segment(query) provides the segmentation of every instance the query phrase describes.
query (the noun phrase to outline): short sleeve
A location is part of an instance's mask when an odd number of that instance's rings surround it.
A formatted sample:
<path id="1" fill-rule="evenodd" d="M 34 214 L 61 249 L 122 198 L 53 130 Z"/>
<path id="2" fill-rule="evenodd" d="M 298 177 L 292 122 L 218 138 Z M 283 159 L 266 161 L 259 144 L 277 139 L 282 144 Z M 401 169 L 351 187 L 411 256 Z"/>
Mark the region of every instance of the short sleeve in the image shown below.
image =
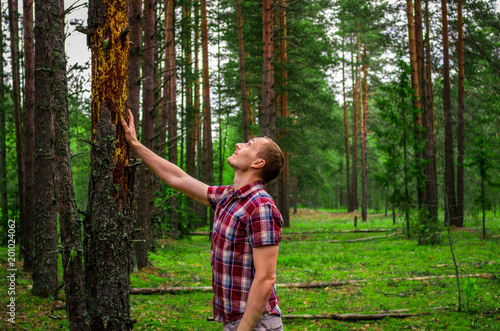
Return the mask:
<path id="1" fill-rule="evenodd" d="M 229 190 L 231 190 L 232 186 L 209 186 L 207 192 L 207 197 L 209 202 L 212 209 L 215 210 L 218 203 L 221 199 L 223 196 L 227 194 Z"/>
<path id="2" fill-rule="evenodd" d="M 247 229 L 251 246 L 254 247 L 266 245 L 279 245 L 281 239 L 283 223 L 282 217 L 276 206 L 271 201 L 263 201 L 257 205 L 250 215 Z"/>

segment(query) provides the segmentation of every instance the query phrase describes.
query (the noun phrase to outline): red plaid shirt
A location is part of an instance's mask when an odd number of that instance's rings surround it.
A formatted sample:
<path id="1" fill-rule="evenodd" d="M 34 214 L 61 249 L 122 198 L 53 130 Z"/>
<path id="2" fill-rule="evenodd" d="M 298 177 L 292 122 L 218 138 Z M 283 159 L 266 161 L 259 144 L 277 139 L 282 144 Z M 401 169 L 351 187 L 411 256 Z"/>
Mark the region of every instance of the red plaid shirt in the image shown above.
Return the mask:
<path id="1" fill-rule="evenodd" d="M 215 219 L 213 229 L 211 251 L 212 281 L 214 294 L 213 305 L 215 320 L 225 322 L 233 321 L 243 316 L 249 292 L 255 273 L 255 268 L 253 262 L 252 248 L 264 245 L 278 245 L 281 239 L 283 223 L 281 215 L 272 198 L 264 189 L 262 182 L 258 181 L 241 188 L 235 192 L 232 186 L 208 187 L 208 199 L 215 212 Z M 275 286 L 264 311 L 271 314 L 281 315 Z"/>

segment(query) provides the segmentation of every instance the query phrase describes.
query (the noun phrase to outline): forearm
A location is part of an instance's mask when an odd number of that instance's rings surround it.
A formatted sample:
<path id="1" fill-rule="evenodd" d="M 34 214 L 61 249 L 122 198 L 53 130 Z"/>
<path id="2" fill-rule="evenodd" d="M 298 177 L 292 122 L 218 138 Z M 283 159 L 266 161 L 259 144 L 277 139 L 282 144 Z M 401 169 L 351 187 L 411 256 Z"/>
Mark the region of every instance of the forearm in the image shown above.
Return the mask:
<path id="1" fill-rule="evenodd" d="M 141 158 L 142 162 L 148 166 L 159 178 L 172 188 L 185 194 L 189 197 L 207 206 L 209 206 L 207 194 L 208 185 L 205 184 L 190 176 L 186 173 L 178 166 L 160 157 L 143 145 L 136 139 L 129 141 L 129 145 L 136 154 Z"/>
<path id="2" fill-rule="evenodd" d="M 272 293 L 275 282 L 275 277 L 256 277 L 252 283 L 249 293 L 246 306 L 245 311 L 239 326 L 238 331 L 251 331 L 254 327 L 262 315 Z"/>
<path id="3" fill-rule="evenodd" d="M 177 190 L 179 190 L 178 184 L 181 178 L 187 174 L 180 168 L 174 164 L 160 157 L 146 147 L 137 140 L 132 141 L 129 145 L 132 149 L 139 157 L 145 165 L 146 165 L 162 180 L 168 185 Z"/>

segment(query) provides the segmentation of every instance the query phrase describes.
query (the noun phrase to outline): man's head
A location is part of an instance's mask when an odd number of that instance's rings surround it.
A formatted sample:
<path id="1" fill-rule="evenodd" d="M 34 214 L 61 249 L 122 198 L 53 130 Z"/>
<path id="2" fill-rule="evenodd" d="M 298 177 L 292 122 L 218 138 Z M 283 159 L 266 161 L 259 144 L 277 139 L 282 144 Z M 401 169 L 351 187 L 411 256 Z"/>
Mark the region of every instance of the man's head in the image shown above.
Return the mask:
<path id="1" fill-rule="evenodd" d="M 242 143 L 236 144 L 236 151 L 226 161 L 237 171 L 251 171 L 256 173 L 264 182 L 268 183 L 278 176 L 283 166 L 284 160 L 283 154 L 280 148 L 273 140 L 268 137 L 251 138 L 247 143 Z"/>

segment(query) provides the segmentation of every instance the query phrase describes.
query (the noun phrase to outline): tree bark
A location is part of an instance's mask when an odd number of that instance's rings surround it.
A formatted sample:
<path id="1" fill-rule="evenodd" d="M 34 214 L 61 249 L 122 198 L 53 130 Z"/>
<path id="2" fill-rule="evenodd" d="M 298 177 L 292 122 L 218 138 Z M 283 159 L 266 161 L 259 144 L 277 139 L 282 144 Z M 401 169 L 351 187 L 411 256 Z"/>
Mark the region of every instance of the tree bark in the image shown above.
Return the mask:
<path id="1" fill-rule="evenodd" d="M 237 25 L 238 33 L 239 58 L 240 78 L 241 97 L 242 103 L 242 117 L 243 121 L 244 141 L 246 142 L 250 139 L 249 136 L 248 113 L 247 104 L 247 96 L 246 85 L 245 72 L 244 51 L 242 25 L 241 0 L 236 0 Z"/>
<path id="2" fill-rule="evenodd" d="M 139 116 L 140 98 L 141 76 L 141 61 L 142 29 L 142 6 L 143 0 L 128 0 L 129 12 L 129 18 L 128 16 L 130 30 L 129 37 L 130 42 L 129 51 L 129 68 L 128 66 L 129 84 L 128 88 L 129 92 L 128 96 L 129 102 L 129 107 L 134 117 L 134 123 L 136 128 L 136 132 L 139 136 Z"/>
<path id="3" fill-rule="evenodd" d="M 270 0 L 263 0 L 263 47 L 264 51 L 263 56 L 263 79 L 262 102 L 261 129 L 261 135 L 270 137 L 271 139 L 275 139 L 275 101 L 274 78 L 274 66 L 273 59 L 274 55 L 273 46 L 273 2 Z"/>
<path id="4" fill-rule="evenodd" d="M 52 97 L 50 101 L 50 105 L 54 113 L 54 151 L 55 171 L 54 180 L 59 219 L 60 231 L 61 235 L 64 288 L 66 299 L 66 309 L 70 330 L 91 330 L 86 323 L 87 313 L 83 280 L 83 253 L 81 225 L 77 210 L 71 167 L 69 128 L 68 93 L 66 73 L 66 60 L 64 56 L 54 56 L 50 67 L 54 77 L 53 83 L 48 86 L 48 91 Z M 59 29 L 54 29 L 53 35 L 45 34 L 46 44 L 54 53 L 65 54 L 64 45 L 64 32 L 62 23 Z M 58 4 L 57 1 L 46 1 L 44 13 L 46 18 L 52 16 L 47 22 L 56 22 L 60 17 L 56 10 L 64 11 L 63 3 Z M 46 32 L 51 31 L 49 26 L 45 26 Z"/>
<path id="5" fill-rule="evenodd" d="M 143 145 L 152 150 L 154 149 L 155 123 L 155 49 L 156 45 L 155 28 L 155 0 L 144 0 L 144 37 L 143 92 L 142 140 Z M 138 170 L 137 176 L 138 192 L 140 192 L 137 198 L 137 208 L 135 212 L 137 219 L 137 223 L 134 231 L 135 237 L 138 241 L 134 242 L 136 265 L 138 269 L 142 269 L 148 265 L 148 248 L 151 242 L 155 240 L 154 224 L 152 224 L 152 216 L 154 205 L 154 194 L 156 190 L 155 177 L 151 170 L 146 166 L 143 163 Z"/>
<path id="6" fill-rule="evenodd" d="M 182 28 L 184 55 L 184 63 L 185 75 L 184 79 L 185 85 L 185 110 L 186 142 L 186 153 L 185 157 L 186 167 L 186 171 L 190 176 L 195 176 L 196 144 L 196 136 L 195 113 L 193 105 L 193 80 L 192 64 L 191 35 L 192 31 L 191 22 L 191 11 L 192 1 L 188 0 L 183 2 L 183 21 Z M 190 202 L 191 208 L 194 212 L 196 203 L 192 199 Z"/>
<path id="7" fill-rule="evenodd" d="M 342 72 L 342 80 L 343 102 L 344 117 L 345 139 L 346 163 L 346 176 L 347 198 L 347 208 L 348 212 L 352 212 L 354 210 L 352 206 L 351 200 L 350 171 L 350 159 L 349 136 L 349 131 L 348 114 L 346 97 L 345 78 L 345 62 L 344 53 L 343 51 Z M 345 37 L 342 44 L 345 45 Z"/>
<path id="8" fill-rule="evenodd" d="M 425 146 L 424 151 L 424 158 L 426 162 L 426 166 L 424 170 L 425 175 L 424 204 L 428 212 L 428 217 L 430 224 L 437 225 L 438 211 L 437 179 L 436 160 L 435 143 L 434 112 L 432 79 L 431 70 L 431 64 L 430 33 L 428 0 L 425 1 L 425 23 L 426 27 L 425 50 L 425 70 L 424 77 L 423 120 Z"/>
<path id="9" fill-rule="evenodd" d="M 176 95 L 176 69 L 175 46 L 175 5 L 174 0 L 165 0 L 165 41 L 166 45 L 165 54 L 165 72 L 164 77 L 165 83 L 164 103 L 164 114 L 168 124 L 168 157 L 170 162 L 176 165 L 178 161 L 177 148 L 177 118 Z M 170 198 L 170 220 L 172 229 L 178 229 L 178 211 L 177 213 L 178 201 L 176 196 Z"/>
<path id="10" fill-rule="evenodd" d="M 25 149 L 25 186 L 24 190 L 25 196 L 25 226 L 21 235 L 26 239 L 24 248 L 29 254 L 24 254 L 24 259 L 23 270 L 31 272 L 33 269 L 33 262 L 32 255 L 33 249 L 34 221 L 36 218 L 36 203 L 35 198 L 36 194 L 35 187 L 35 120 L 34 116 L 35 110 L 35 82 L 34 77 L 35 73 L 34 66 L 35 54 L 33 22 L 33 0 L 23 0 L 24 50 L 25 81 L 24 96 L 24 126 L 25 133 L 24 137 Z"/>
<path id="11" fill-rule="evenodd" d="M 450 79 L 449 66 L 449 39 L 448 30 L 447 7 L 447 0 L 442 0 L 441 3 L 442 14 L 443 34 L 443 108 L 445 124 L 445 134 L 444 138 L 445 142 L 445 167 L 444 171 L 445 193 L 445 204 L 446 224 L 456 225 L 456 206 L 455 189 L 454 162 L 453 139 L 453 121 L 451 111 Z"/>
<path id="12" fill-rule="evenodd" d="M 54 186 L 54 173 L 55 169 L 54 158 L 54 115 L 53 110 L 59 102 L 58 97 L 65 98 L 66 89 L 62 90 L 57 75 L 62 70 L 58 66 L 63 65 L 63 73 L 65 69 L 65 56 L 63 47 L 64 40 L 61 34 L 62 26 L 60 17 L 59 4 L 57 0 L 52 0 L 43 2 L 37 2 L 35 8 L 35 42 L 35 146 L 36 150 L 35 161 L 37 169 L 37 189 L 36 206 L 37 222 L 35 222 L 35 242 L 34 246 L 35 258 L 33 272 L 33 294 L 42 297 L 56 297 L 58 292 L 57 229 L 57 210 Z M 55 86 L 58 90 L 52 90 Z"/>
<path id="13" fill-rule="evenodd" d="M 358 208 L 357 185 L 357 175 L 358 137 L 358 83 L 356 82 L 353 86 L 353 133 L 354 141 L 353 145 L 352 162 L 352 169 L 353 173 L 352 174 L 351 193 L 352 197 L 351 198 L 351 202 L 353 210 L 355 210 Z M 353 70 L 353 76 L 356 74 Z"/>
<path id="14" fill-rule="evenodd" d="M 206 0 L 201 0 L 202 28 L 202 43 L 203 65 L 202 71 L 203 77 L 203 145 L 204 165 L 203 167 L 205 175 L 204 181 L 209 185 L 213 185 L 214 181 L 213 168 L 213 151 L 211 127 L 211 111 L 210 100 L 209 67 L 208 42 L 207 10 L 206 5 Z"/>
<path id="15" fill-rule="evenodd" d="M 416 106 L 418 109 L 418 113 L 414 119 L 414 130 L 416 138 L 416 152 L 418 172 L 417 175 L 417 198 L 418 208 L 422 208 L 424 204 L 425 188 L 424 171 L 423 165 L 425 161 L 424 158 L 424 152 L 425 148 L 420 147 L 423 139 L 423 113 L 425 100 L 424 63 L 423 41 L 422 22 L 422 11 L 421 0 L 415 0 L 414 9 L 415 7 L 414 26 L 415 50 L 418 87 L 416 96 L 417 100 Z"/>
<path id="16" fill-rule="evenodd" d="M 465 107 L 464 98 L 465 94 L 464 85 L 464 58 L 463 33 L 462 0 L 457 0 L 458 8 L 458 43 L 457 47 L 458 57 L 458 123 L 457 130 L 458 128 L 457 145 L 457 199 L 456 220 L 455 225 L 463 228 L 464 218 L 464 111 Z"/>
<path id="17" fill-rule="evenodd" d="M 363 54 L 363 80 L 360 79 L 362 94 L 362 100 L 359 100 L 363 103 L 362 110 L 363 116 L 362 121 L 363 125 L 362 126 L 362 183 L 363 189 L 362 196 L 363 194 L 362 203 L 362 218 L 363 222 L 367 222 L 367 201 L 368 197 L 367 184 L 367 69 L 368 63 L 367 65 L 366 45 L 364 45 Z"/>
<path id="18" fill-rule="evenodd" d="M 127 32 L 127 1 L 121 0 L 106 3 L 100 0 L 91 0 L 89 4 L 89 29 L 91 33 L 89 40 L 92 53 L 92 93 L 91 116 L 92 120 L 91 133 L 91 173 L 87 214 L 84 224 L 85 268 L 86 295 L 89 323 L 91 330 L 131 330 L 133 323 L 130 317 L 129 291 L 130 279 L 130 270 L 129 257 L 131 244 L 130 237 L 131 198 L 133 183 L 133 167 L 130 166 L 128 146 L 124 138 L 124 132 L 119 121 L 126 116 L 127 107 L 128 67 L 129 42 Z"/>
<path id="19" fill-rule="evenodd" d="M 25 197 L 24 190 L 25 186 L 24 157 L 24 147 L 22 122 L 20 106 L 20 78 L 18 54 L 18 41 L 19 37 L 18 24 L 18 0 L 9 0 L 8 2 L 10 37 L 11 53 L 12 75 L 12 98 L 14 107 L 16 142 L 17 174 L 18 182 L 19 214 L 19 225 L 21 237 L 20 242 L 20 254 L 21 258 L 32 253 L 29 249 L 29 237 L 22 238 L 23 233 L 29 233 L 28 224 L 26 224 L 25 207 Z M 25 242 L 28 246 L 25 248 Z"/>
<path id="20" fill-rule="evenodd" d="M 7 188 L 7 176 L 6 153 L 6 124 L 4 102 L 4 62 L 3 47 L 0 47 L 0 105 L 1 109 L 0 114 L 0 210 L 2 214 L 1 224 L 7 224 L 9 218 Z M 7 244 L 7 233 L 5 230 L 1 238 L 3 244 Z M 3 31 L 3 23 L 3 19 L 0 19 L 0 31 Z M 3 45 L 3 32 L 0 35 L 0 45 Z"/>

